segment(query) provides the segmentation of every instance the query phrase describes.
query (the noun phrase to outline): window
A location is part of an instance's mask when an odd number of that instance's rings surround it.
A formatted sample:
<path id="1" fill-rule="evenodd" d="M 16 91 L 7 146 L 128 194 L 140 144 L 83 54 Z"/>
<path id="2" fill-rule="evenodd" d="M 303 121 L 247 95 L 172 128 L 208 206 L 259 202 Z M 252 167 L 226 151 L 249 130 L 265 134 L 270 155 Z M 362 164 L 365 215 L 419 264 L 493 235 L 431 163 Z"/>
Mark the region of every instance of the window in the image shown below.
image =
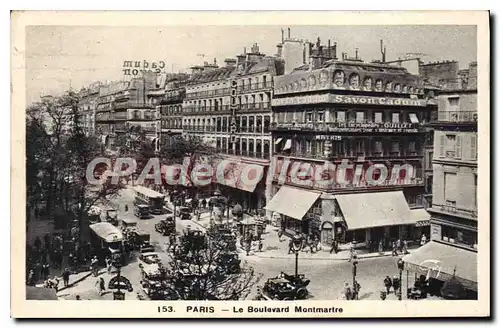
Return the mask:
<path id="1" fill-rule="evenodd" d="M 311 153 L 312 151 L 312 144 L 311 140 L 306 140 L 305 143 L 305 150 L 307 153 Z"/>
<path id="2" fill-rule="evenodd" d="M 477 232 L 463 229 L 458 229 L 450 226 L 446 226 L 442 225 L 442 240 L 451 243 L 463 245 L 472 248 L 477 248 Z"/>
<path id="3" fill-rule="evenodd" d="M 375 115 L 375 123 L 381 123 L 383 122 L 382 113 L 383 112 L 376 112 Z"/>
<path id="4" fill-rule="evenodd" d="M 433 153 L 431 150 L 428 154 L 429 154 L 428 159 L 428 168 L 431 169 L 432 169 Z"/>
<path id="5" fill-rule="evenodd" d="M 383 152 L 383 146 L 382 141 L 375 141 L 375 154 L 379 156 L 381 156 Z"/>
<path id="6" fill-rule="evenodd" d="M 356 112 L 356 123 L 363 123 L 364 121 L 364 112 Z"/>
<path id="7" fill-rule="evenodd" d="M 476 160 L 477 158 L 477 136 L 471 136 L 471 146 L 470 150 L 471 152 L 470 157 L 472 160 Z"/>
<path id="8" fill-rule="evenodd" d="M 358 155 L 363 155 L 365 154 L 364 141 L 365 140 L 357 140 L 356 143 L 356 150 Z"/>
<path id="9" fill-rule="evenodd" d="M 320 156 L 323 156 L 324 152 L 324 141 L 318 140 L 316 140 L 316 154 Z"/>
<path id="10" fill-rule="evenodd" d="M 340 111 L 338 112 L 337 113 L 337 122 L 343 122 L 341 123 L 345 122 L 346 117 L 346 113 L 344 111 Z"/>
<path id="11" fill-rule="evenodd" d="M 444 189 L 445 201 L 445 205 L 455 207 L 456 205 L 457 183 L 457 173 L 445 172 L 444 175 Z"/>
<path id="12" fill-rule="evenodd" d="M 400 113 L 392 113 L 392 123 L 399 123 L 400 121 Z"/>
<path id="13" fill-rule="evenodd" d="M 318 112 L 317 115 L 317 122 L 324 122 L 325 120 L 325 112 Z"/>
<path id="14" fill-rule="evenodd" d="M 414 124 L 420 123 L 419 122 L 417 115 L 418 114 L 413 113 L 410 113 L 409 116 L 410 122 Z"/>
<path id="15" fill-rule="evenodd" d="M 452 111 L 458 111 L 459 107 L 459 97 L 449 97 L 448 100 L 449 110 Z"/>
<path id="16" fill-rule="evenodd" d="M 398 141 L 395 141 L 391 142 L 391 154 L 394 155 L 399 155 L 400 150 L 400 146 Z"/>
<path id="17" fill-rule="evenodd" d="M 416 142 L 414 141 L 409 141 L 408 146 L 409 152 L 411 153 L 415 153 L 416 151 Z"/>
<path id="18" fill-rule="evenodd" d="M 266 79 L 267 81 L 267 76 L 264 75 L 263 78 L 263 86 L 266 87 L 267 86 L 267 82 Z"/>
<path id="19" fill-rule="evenodd" d="M 306 121 L 307 123 L 311 123 L 313 120 L 313 116 L 312 112 L 307 112 L 306 115 Z"/>

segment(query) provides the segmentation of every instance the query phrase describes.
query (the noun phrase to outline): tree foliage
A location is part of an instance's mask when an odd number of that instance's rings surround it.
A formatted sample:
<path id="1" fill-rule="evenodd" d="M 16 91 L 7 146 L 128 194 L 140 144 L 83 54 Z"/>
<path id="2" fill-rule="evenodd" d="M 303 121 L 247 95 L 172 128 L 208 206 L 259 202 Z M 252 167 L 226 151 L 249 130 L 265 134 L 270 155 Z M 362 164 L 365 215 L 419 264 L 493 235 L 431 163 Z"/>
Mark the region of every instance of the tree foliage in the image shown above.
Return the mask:
<path id="1" fill-rule="evenodd" d="M 102 149 L 96 137 L 87 135 L 82 127 L 78 110 L 78 95 L 71 90 L 60 97 L 45 97 L 39 102 L 27 109 L 26 132 L 26 163 L 27 197 L 30 208 L 41 207 L 43 215 L 50 219 L 55 219 L 57 225 L 61 227 L 68 227 L 70 222 L 74 220 L 81 222 L 86 212 L 95 204 L 110 197 L 115 196 L 122 185 L 113 185 L 108 181 L 100 186 L 90 185 L 87 180 L 86 173 L 88 164 L 95 158 L 102 155 Z"/>
<path id="2" fill-rule="evenodd" d="M 238 260 L 236 252 L 231 251 L 225 239 L 220 235 L 214 235 L 202 242 L 194 238 L 189 238 L 188 235 L 184 235 L 179 245 L 171 255 L 169 280 L 168 285 L 177 298 L 184 300 L 232 300 L 245 299 L 255 284 L 261 279 L 262 275 L 255 272 L 246 262 L 242 263 Z M 239 270 L 234 270 L 234 264 L 238 262 Z"/>

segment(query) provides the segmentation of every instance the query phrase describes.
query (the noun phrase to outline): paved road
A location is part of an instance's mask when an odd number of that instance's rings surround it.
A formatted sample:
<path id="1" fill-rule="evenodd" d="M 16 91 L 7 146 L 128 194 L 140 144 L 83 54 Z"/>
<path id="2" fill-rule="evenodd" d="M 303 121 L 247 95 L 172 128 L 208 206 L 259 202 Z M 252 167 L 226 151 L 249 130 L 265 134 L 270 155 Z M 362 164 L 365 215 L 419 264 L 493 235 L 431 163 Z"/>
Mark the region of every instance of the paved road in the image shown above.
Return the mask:
<path id="1" fill-rule="evenodd" d="M 352 264 L 346 261 L 309 259 L 299 257 L 299 273 L 305 274 L 311 282 L 308 288 L 314 299 L 340 299 L 345 282 L 352 284 Z M 395 276 L 399 274 L 396 265 L 397 257 L 381 257 L 379 258 L 363 259 L 359 261 L 356 278 L 361 286 L 360 299 L 369 300 L 378 300 L 380 291 L 383 287 L 383 280 L 386 275 Z M 246 256 L 242 254 L 241 258 L 254 268 L 257 273 L 261 273 L 263 277 L 259 284 L 263 284 L 267 278 L 275 277 L 282 271 L 288 274 L 293 274 L 295 270 L 295 256 L 291 254 L 287 258 L 273 259 L 254 256 Z M 158 222 L 162 216 L 158 215 L 150 219 L 144 220 L 138 220 L 138 227 L 150 233 L 151 237 L 151 243 L 155 245 L 164 263 L 168 263 L 170 259 L 169 255 L 162 250 L 167 238 L 154 231 L 154 224 Z M 126 189 L 121 192 L 121 196 L 113 201 L 119 208 L 119 217 L 135 218 L 133 211 L 133 202 L 134 196 L 132 190 Z M 141 289 L 139 283 L 141 277 L 137 261 L 133 261 L 122 269 L 122 274 L 130 280 L 136 291 Z M 188 225 L 199 227 L 189 220 L 176 220 L 176 228 L 179 233 Z M 93 288 L 93 283 L 81 282 L 73 291 L 69 290 L 71 294 L 77 293 L 79 289 Z M 129 205 L 129 212 L 124 212 L 125 204 Z M 127 295 L 127 299 L 135 299 L 134 294 Z M 111 276 L 104 274 L 104 278 L 107 282 Z M 402 279 L 406 287 L 406 272 Z M 395 295 L 389 295 L 388 299 L 395 299 Z M 413 277 L 409 277 L 410 285 L 413 281 Z"/>

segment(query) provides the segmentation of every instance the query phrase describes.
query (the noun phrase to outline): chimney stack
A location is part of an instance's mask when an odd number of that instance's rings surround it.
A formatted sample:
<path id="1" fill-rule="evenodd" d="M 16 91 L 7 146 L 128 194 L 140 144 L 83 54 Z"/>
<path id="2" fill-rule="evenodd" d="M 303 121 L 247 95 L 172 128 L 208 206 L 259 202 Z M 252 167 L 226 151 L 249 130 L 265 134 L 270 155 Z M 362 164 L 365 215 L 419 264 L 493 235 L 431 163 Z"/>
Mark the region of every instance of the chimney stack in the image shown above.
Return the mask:
<path id="1" fill-rule="evenodd" d="M 333 59 L 336 60 L 337 58 L 337 42 L 334 42 L 333 49 Z"/>
<path id="2" fill-rule="evenodd" d="M 381 38 L 380 43 L 380 49 L 382 56 L 382 63 L 385 63 L 386 61 L 386 49 L 384 45 L 383 47 L 383 41 Z"/>
<path id="3" fill-rule="evenodd" d="M 358 57 L 358 48 L 355 48 L 355 58 L 357 61 Z"/>
<path id="4" fill-rule="evenodd" d="M 281 29 L 281 41 L 283 44 L 284 40 L 284 31 L 285 30 Z"/>
<path id="5" fill-rule="evenodd" d="M 281 57 L 282 55 L 282 50 L 283 46 L 282 44 L 278 44 L 277 47 L 277 57 Z"/>
<path id="6" fill-rule="evenodd" d="M 291 37 L 291 31 L 289 27 L 288 29 L 288 39 L 292 38 Z"/>
<path id="7" fill-rule="evenodd" d="M 332 40 L 328 39 L 328 57 L 331 58 L 331 52 L 332 54 L 331 49 L 331 41 Z"/>

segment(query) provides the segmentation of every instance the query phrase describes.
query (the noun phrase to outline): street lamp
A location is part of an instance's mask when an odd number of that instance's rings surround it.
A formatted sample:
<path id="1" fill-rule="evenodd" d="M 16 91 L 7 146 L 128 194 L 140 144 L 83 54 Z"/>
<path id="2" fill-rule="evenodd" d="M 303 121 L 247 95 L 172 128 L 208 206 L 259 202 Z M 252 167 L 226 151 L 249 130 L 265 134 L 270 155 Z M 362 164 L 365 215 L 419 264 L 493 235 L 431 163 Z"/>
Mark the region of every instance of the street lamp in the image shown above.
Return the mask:
<path id="1" fill-rule="evenodd" d="M 399 270 L 399 293 L 398 298 L 401 302 L 402 298 L 402 273 L 404 269 L 404 261 L 401 259 L 399 259 L 397 263 L 397 266 Z"/>
<path id="2" fill-rule="evenodd" d="M 357 274 L 357 266 L 358 262 L 355 258 L 352 263 L 353 267 L 352 268 L 353 286 L 353 290 L 355 299 L 358 299 L 358 295 L 356 278 Z"/>
<path id="3" fill-rule="evenodd" d="M 292 248 L 295 254 L 295 276 L 297 279 L 298 275 L 298 261 L 299 253 L 302 248 L 303 241 L 303 237 L 298 235 L 295 235 L 292 240 Z"/>

